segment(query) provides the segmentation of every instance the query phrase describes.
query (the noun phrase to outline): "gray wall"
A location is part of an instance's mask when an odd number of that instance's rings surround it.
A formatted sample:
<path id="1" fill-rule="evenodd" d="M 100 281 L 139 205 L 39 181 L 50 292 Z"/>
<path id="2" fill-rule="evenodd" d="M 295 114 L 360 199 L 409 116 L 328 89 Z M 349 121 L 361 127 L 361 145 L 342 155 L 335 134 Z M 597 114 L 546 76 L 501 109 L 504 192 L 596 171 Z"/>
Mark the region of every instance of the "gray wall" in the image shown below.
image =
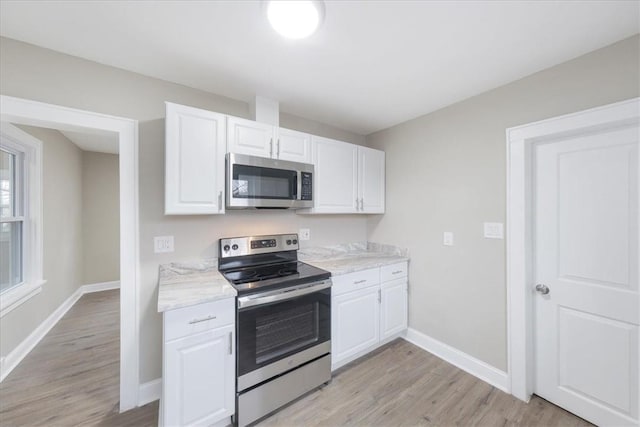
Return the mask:
<path id="1" fill-rule="evenodd" d="M 114 154 L 82 151 L 82 225 L 83 247 L 83 284 L 89 284 L 116 281 L 120 279 L 119 192 L 119 156 Z"/>
<path id="2" fill-rule="evenodd" d="M 5 38 L 0 38 L 0 94 L 9 95 L 140 120 L 139 163 L 141 288 L 140 293 L 140 351 L 141 383 L 158 378 L 161 373 L 161 317 L 156 313 L 158 264 L 178 260 L 185 260 L 216 255 L 215 244 L 218 237 L 259 233 L 292 232 L 301 227 L 311 228 L 312 237 L 309 246 L 366 240 L 366 218 L 358 216 L 299 216 L 292 212 L 233 212 L 220 216 L 164 216 L 164 100 L 248 118 L 250 109 L 247 103 L 238 101 L 69 56 Z M 303 131 L 312 129 L 315 134 L 361 144 L 365 141 L 363 136 L 294 116 L 282 114 L 281 126 Z M 174 234 L 176 250 L 174 254 L 153 254 L 153 236 Z"/>
<path id="3" fill-rule="evenodd" d="M 387 181 L 386 215 L 370 217 L 368 221 L 368 240 L 399 245 L 410 249 L 410 327 L 465 352 L 502 370 L 507 369 L 506 326 L 505 241 L 482 238 L 483 222 L 505 222 L 506 160 L 505 128 L 640 96 L 640 37 L 636 36 L 432 113 L 368 136 L 367 144 L 386 151 Z M 442 246 L 443 231 L 454 231 L 454 247 Z"/>
<path id="4" fill-rule="evenodd" d="M 0 355 L 5 356 L 10 352 L 71 295 L 82 285 L 82 203 L 81 199 L 82 187 L 82 151 L 57 131 L 32 127 L 21 126 L 21 128 L 43 142 L 43 275 L 47 282 L 43 286 L 41 292 L 7 314 L 0 320 Z"/>

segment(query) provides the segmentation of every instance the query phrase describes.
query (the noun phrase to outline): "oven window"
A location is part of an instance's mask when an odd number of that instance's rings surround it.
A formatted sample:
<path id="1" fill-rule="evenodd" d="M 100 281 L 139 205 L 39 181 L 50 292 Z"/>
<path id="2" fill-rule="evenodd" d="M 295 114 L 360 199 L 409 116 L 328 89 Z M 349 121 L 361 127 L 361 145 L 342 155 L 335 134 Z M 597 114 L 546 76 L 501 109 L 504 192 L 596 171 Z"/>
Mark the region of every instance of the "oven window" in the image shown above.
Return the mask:
<path id="1" fill-rule="evenodd" d="M 297 199 L 297 172 L 295 171 L 234 164 L 233 166 L 232 189 L 233 198 L 260 199 Z"/>
<path id="2" fill-rule="evenodd" d="M 318 302 L 292 307 L 275 313 L 265 314 L 256 318 L 256 364 L 261 364 L 296 349 L 318 341 L 319 326 L 318 307 Z"/>
<path id="3" fill-rule="evenodd" d="M 330 288 L 292 299 L 270 304 L 249 307 L 238 311 L 237 332 L 238 347 L 237 356 L 237 371 L 240 376 L 265 366 L 296 353 L 315 346 L 330 340 L 331 326 L 331 312 L 330 308 L 331 294 Z"/>

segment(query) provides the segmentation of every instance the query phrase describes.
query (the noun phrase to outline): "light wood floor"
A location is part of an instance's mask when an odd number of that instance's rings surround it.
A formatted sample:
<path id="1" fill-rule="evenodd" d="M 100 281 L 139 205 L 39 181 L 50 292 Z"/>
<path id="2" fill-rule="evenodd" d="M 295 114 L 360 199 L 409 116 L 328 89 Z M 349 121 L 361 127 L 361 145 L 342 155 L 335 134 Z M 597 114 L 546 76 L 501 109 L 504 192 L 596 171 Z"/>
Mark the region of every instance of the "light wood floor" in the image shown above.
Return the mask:
<path id="1" fill-rule="evenodd" d="M 305 396 L 260 423 L 259 427 L 282 426 L 338 426 L 345 425 L 368 426 L 460 426 L 473 425 L 494 426 L 511 425 L 534 426 L 589 426 L 587 422 L 537 397 L 525 404 L 403 340 L 397 340 L 336 372 L 330 385 Z M 119 372 L 119 298 L 117 290 L 84 295 L 26 358 L 0 385 L 0 426 L 157 426 L 158 402 L 122 414 L 118 414 Z"/>
<path id="2" fill-rule="evenodd" d="M 92 425 L 116 426 L 123 425 L 151 425 L 151 419 L 157 417 L 157 408 L 139 408 L 124 415 L 118 414 L 119 396 L 119 290 L 85 294 L 65 315 L 58 323 L 0 385 L 0 426 L 65 426 Z"/>

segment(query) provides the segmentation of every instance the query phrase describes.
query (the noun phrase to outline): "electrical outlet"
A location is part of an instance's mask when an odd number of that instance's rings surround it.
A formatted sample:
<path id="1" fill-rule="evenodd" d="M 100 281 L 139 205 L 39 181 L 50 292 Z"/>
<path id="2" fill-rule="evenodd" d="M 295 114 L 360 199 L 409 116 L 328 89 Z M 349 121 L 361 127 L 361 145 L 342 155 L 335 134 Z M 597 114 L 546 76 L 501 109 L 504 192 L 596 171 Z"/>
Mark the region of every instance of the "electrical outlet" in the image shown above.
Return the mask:
<path id="1" fill-rule="evenodd" d="M 154 238 L 154 253 L 167 253 L 174 252 L 174 236 L 158 236 Z"/>
<path id="2" fill-rule="evenodd" d="M 443 235 L 443 245 L 448 246 L 453 246 L 454 244 L 454 237 L 453 232 L 444 232 Z"/>
<path id="3" fill-rule="evenodd" d="M 310 229 L 299 229 L 299 240 L 303 241 L 304 240 L 310 240 Z"/>

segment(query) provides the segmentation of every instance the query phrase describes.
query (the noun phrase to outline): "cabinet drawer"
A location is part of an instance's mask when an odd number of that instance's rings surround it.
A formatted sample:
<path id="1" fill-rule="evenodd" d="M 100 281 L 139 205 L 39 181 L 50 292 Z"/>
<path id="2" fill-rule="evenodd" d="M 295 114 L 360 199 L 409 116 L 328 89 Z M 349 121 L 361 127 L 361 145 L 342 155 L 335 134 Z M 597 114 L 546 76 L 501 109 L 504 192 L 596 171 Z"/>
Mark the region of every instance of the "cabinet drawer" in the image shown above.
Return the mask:
<path id="1" fill-rule="evenodd" d="M 185 336 L 234 323 L 235 315 L 235 298 L 229 298 L 221 300 L 200 304 L 168 311 L 164 313 L 164 342 Z"/>
<path id="2" fill-rule="evenodd" d="M 398 263 L 381 267 L 380 270 L 380 281 L 383 282 L 393 280 L 400 278 L 407 277 L 408 273 L 408 266 L 406 261 Z"/>
<path id="3" fill-rule="evenodd" d="M 380 282 L 379 268 L 365 270 L 332 277 L 332 295 L 340 295 L 342 294 L 371 286 L 378 285 Z"/>

